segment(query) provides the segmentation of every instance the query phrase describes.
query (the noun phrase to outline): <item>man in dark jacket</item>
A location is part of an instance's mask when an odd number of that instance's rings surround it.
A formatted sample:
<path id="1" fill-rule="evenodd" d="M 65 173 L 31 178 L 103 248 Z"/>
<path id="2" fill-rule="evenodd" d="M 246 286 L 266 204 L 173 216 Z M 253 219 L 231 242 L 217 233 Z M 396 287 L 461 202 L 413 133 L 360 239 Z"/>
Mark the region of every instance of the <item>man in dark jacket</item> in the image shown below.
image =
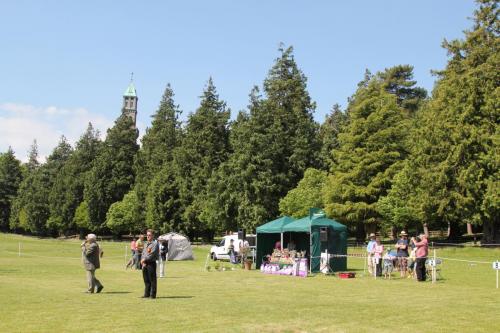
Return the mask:
<path id="1" fill-rule="evenodd" d="M 88 288 L 87 293 L 94 293 L 94 289 L 97 288 L 95 293 L 99 293 L 102 291 L 103 287 L 99 280 L 96 279 L 95 274 L 95 270 L 100 268 L 100 257 L 103 255 L 96 241 L 96 234 L 87 234 L 86 241 L 81 244 L 82 254 L 82 259 L 84 267 L 87 273 Z"/>
<path id="2" fill-rule="evenodd" d="M 146 234 L 147 238 L 147 241 L 142 252 L 141 261 L 143 276 L 145 287 L 143 298 L 147 298 L 149 297 L 153 299 L 156 298 L 157 288 L 156 259 L 158 261 L 159 249 L 158 244 L 156 240 L 154 240 L 153 230 L 148 229 Z"/>

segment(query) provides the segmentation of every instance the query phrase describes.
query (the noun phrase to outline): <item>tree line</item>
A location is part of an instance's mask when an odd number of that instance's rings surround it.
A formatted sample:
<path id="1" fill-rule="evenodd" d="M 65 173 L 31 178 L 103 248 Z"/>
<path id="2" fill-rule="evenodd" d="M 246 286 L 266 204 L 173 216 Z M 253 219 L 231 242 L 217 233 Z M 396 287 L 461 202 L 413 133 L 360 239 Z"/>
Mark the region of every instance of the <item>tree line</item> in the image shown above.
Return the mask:
<path id="1" fill-rule="evenodd" d="M 255 86 L 251 91 L 247 108 L 231 120 L 231 110 L 219 96 L 211 77 L 203 91 L 198 108 L 182 123 L 172 87 L 168 84 L 150 125 L 138 146 L 138 134 L 131 119 L 121 115 L 102 141 L 91 123 L 73 148 L 63 136 L 44 164 L 39 164 L 36 141 L 32 146 L 27 164 L 17 160 L 11 148 L 0 156 L 0 226 L 1 230 L 42 235 L 83 234 L 89 231 L 117 235 L 137 232 L 147 227 L 164 232 L 175 231 L 209 240 L 217 233 L 242 227 L 250 230 L 281 215 L 304 216 L 310 207 L 322 207 L 329 216 L 346 224 L 362 239 L 366 232 L 379 231 L 389 234 L 396 230 L 439 229 L 448 228 L 450 238 L 457 238 L 470 226 L 483 233 L 483 242 L 500 242 L 499 199 L 499 132 L 500 74 L 498 0 L 479 0 L 472 29 L 465 31 L 463 39 L 442 42 L 448 53 L 448 62 L 443 70 L 435 72 L 436 82 L 430 95 L 413 80 L 413 66 L 398 65 L 372 74 L 368 69 L 345 107 L 335 104 L 323 123 L 317 124 L 313 118 L 316 107 L 307 90 L 307 79 L 295 61 L 292 47 L 282 47 L 261 87 Z"/>

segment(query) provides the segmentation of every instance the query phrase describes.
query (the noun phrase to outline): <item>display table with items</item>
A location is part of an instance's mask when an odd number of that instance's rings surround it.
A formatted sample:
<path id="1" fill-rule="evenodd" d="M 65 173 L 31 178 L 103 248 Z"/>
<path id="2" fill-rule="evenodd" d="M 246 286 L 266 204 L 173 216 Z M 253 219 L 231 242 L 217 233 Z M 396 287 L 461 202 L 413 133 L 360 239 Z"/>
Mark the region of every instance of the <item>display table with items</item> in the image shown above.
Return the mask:
<path id="1" fill-rule="evenodd" d="M 305 251 L 289 251 L 287 248 L 282 251 L 275 249 L 271 255 L 266 256 L 260 268 L 262 272 L 267 274 L 286 275 L 306 277 L 308 273 L 308 260 L 305 256 Z"/>

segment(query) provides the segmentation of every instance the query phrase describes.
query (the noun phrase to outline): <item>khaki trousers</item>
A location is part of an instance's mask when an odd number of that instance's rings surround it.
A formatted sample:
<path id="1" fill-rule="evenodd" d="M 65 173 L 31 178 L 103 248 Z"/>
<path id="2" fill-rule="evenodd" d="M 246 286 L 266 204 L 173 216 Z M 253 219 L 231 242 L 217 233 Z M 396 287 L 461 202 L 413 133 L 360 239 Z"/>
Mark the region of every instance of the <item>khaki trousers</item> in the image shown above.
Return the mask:
<path id="1" fill-rule="evenodd" d="M 368 253 L 367 256 L 367 261 L 368 271 L 370 275 L 374 275 L 373 274 L 374 269 L 373 271 L 374 266 L 373 261 L 373 255 L 370 253 Z"/>
<path id="2" fill-rule="evenodd" d="M 95 274 L 95 269 L 93 270 L 88 270 L 86 271 L 87 273 L 88 291 L 93 293 L 94 292 L 94 288 L 98 288 L 103 286 L 102 285 L 99 280 L 96 279 Z"/>

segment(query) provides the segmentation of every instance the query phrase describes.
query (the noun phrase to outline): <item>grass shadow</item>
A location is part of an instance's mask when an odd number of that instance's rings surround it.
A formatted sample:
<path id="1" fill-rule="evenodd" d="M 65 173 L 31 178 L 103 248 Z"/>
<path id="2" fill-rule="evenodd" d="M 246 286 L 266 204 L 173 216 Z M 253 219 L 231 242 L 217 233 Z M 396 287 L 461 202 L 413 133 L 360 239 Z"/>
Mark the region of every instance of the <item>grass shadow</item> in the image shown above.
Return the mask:
<path id="1" fill-rule="evenodd" d="M 100 293 L 104 294 L 129 294 L 132 292 L 126 291 L 104 291 Z"/>
<path id="2" fill-rule="evenodd" d="M 160 296 L 156 297 L 156 299 L 187 299 L 194 298 L 194 296 Z"/>
<path id="3" fill-rule="evenodd" d="M 160 279 L 181 279 L 186 277 L 178 277 L 174 276 L 170 277 L 171 276 L 165 276 L 167 277 L 159 278 Z"/>

